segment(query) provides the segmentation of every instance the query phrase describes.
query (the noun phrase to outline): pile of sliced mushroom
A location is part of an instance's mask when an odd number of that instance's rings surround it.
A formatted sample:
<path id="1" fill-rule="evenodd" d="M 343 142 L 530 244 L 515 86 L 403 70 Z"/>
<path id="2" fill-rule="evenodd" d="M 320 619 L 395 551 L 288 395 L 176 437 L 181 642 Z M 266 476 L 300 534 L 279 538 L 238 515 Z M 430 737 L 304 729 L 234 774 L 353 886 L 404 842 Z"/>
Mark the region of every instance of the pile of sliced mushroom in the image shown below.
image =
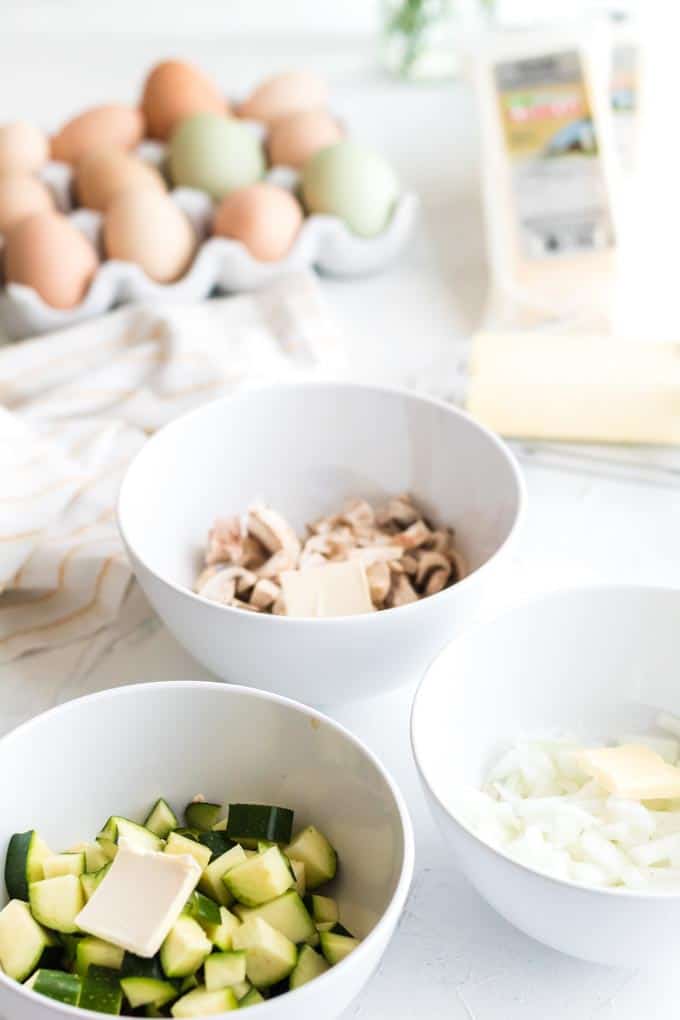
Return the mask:
<path id="1" fill-rule="evenodd" d="M 392 498 L 385 507 L 376 510 L 364 499 L 351 499 L 340 513 L 320 519 L 307 527 L 308 535 L 302 542 L 286 519 L 272 508 L 259 504 L 252 506 L 243 517 L 235 516 L 217 520 L 209 535 L 204 567 L 195 584 L 195 591 L 208 599 L 245 610 L 283 615 L 286 611 L 279 578 L 283 571 L 304 569 L 340 561 L 360 559 L 365 567 L 372 600 L 376 609 L 387 609 L 407 604 L 437 593 L 461 579 L 465 572 L 464 563 L 455 545 L 453 528 L 435 528 L 427 520 L 409 495 Z"/>

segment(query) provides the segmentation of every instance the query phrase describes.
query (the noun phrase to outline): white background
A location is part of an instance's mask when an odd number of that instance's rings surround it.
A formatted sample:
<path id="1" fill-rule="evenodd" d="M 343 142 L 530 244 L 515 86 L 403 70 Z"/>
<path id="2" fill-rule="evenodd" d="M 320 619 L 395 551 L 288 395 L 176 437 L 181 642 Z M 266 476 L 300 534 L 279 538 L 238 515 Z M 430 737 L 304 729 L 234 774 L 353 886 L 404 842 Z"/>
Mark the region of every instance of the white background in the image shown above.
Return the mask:
<path id="1" fill-rule="evenodd" d="M 375 144 L 393 161 L 403 182 L 422 196 L 423 219 L 412 246 L 397 265 L 380 277 L 350 282 L 323 281 L 324 292 L 342 323 L 352 373 L 358 378 L 416 383 L 431 380 L 434 365 L 445 388 L 465 354 L 468 336 L 480 316 L 486 284 L 475 113 L 467 90 L 459 84 L 411 86 L 392 82 L 376 72 L 371 0 L 293 2 L 253 0 L 91 3 L 5 2 L 0 6 L 0 120 L 23 114 L 50 126 L 93 102 L 134 98 L 147 65 L 165 54 L 194 58 L 235 94 L 272 69 L 302 64 L 319 69 L 330 77 L 335 104 L 357 135 Z M 415 1013 L 441 1020 L 652 1020 L 678 1015 L 680 974 L 638 975 L 602 969 L 562 957 L 515 932 L 483 903 L 457 873 L 427 814 L 409 753 L 408 715 L 412 686 L 389 697 L 337 710 L 336 716 L 373 747 L 397 777 L 408 800 L 416 828 L 418 863 L 414 887 L 402 924 L 379 973 L 348 1015 L 366 1020 L 405 1020 Z M 527 478 L 531 506 L 508 589 L 489 593 L 492 605 L 506 604 L 525 592 L 586 579 L 677 584 L 680 564 L 680 472 L 676 458 L 662 451 L 574 451 L 522 443 L 517 446 Z M 28 657 L 0 671 L 0 732 L 48 706 L 81 694 L 120 683 L 203 676 L 134 596 L 115 631 L 49 655 Z"/>

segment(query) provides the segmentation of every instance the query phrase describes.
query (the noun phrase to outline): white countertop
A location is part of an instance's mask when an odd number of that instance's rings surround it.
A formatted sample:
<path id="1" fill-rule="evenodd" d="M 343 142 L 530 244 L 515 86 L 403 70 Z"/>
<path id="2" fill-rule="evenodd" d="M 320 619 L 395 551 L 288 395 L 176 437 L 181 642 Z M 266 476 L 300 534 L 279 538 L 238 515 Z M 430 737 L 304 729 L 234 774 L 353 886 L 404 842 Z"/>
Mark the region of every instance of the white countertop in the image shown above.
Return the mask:
<path id="1" fill-rule="evenodd" d="M 248 46 L 231 44 L 225 34 L 182 39 L 123 34 L 98 37 L 0 32 L 0 63 L 5 81 L 13 84 L 0 95 L 0 121 L 19 113 L 51 124 L 81 106 L 112 97 L 130 97 L 145 66 L 162 54 L 180 53 L 194 58 L 238 89 L 269 67 L 303 62 L 326 71 L 333 80 L 338 107 L 359 134 L 384 150 L 396 164 L 404 181 L 423 195 L 423 221 L 411 251 L 392 270 L 379 277 L 352 282 L 324 281 L 324 289 L 345 329 L 347 349 L 356 378 L 414 383 L 432 366 L 464 357 L 466 335 L 480 314 L 485 288 L 474 113 L 462 87 L 397 85 L 371 74 L 365 49 L 323 41 Z M 650 1020 L 675 1015 L 680 994 L 680 973 L 659 977 L 602 969 L 562 957 L 514 931 L 482 902 L 451 865 L 420 794 L 407 736 L 411 688 L 387 697 L 344 707 L 333 713 L 378 753 L 399 781 L 409 803 L 417 836 L 417 869 L 412 893 L 398 932 L 376 977 L 347 1015 L 372 1020 L 400 1020 L 414 1014 L 456 1020 L 601 1020 Z M 680 458 L 663 452 L 631 450 L 609 456 L 524 444 L 518 447 L 528 483 L 530 507 L 526 527 L 516 553 L 516 592 L 494 593 L 496 604 L 531 590 L 592 579 L 678 585 L 680 558 Z M 116 630 L 57 652 L 28 657 L 0 670 L 0 732 L 63 700 L 119 684 L 207 676 L 174 642 L 134 591 Z"/>

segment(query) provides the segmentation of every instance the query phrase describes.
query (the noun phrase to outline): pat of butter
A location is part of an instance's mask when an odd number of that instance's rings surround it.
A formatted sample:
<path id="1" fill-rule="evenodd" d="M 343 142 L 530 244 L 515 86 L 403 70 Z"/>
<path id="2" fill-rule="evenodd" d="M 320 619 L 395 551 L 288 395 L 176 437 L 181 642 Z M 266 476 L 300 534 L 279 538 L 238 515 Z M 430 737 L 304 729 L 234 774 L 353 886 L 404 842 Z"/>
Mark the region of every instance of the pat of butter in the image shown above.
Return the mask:
<path id="1" fill-rule="evenodd" d="M 544 332 L 519 333 L 479 333 L 474 339 L 469 375 L 467 410 L 485 425 L 507 436 L 576 441 L 655 443 L 680 443 L 680 344 L 578 335 L 550 335 Z"/>
<path id="2" fill-rule="evenodd" d="M 337 617 L 369 613 L 374 611 L 364 564 L 358 560 L 351 560 L 295 571 L 282 572 L 281 579 L 287 615 L 293 617 Z"/>
<path id="3" fill-rule="evenodd" d="M 579 766 L 610 793 L 626 799 L 642 800 L 670 799 L 680 797 L 680 770 L 664 761 L 659 755 L 648 747 L 636 745 L 623 745 L 619 747 L 588 749 L 577 752 L 576 757 Z"/>
<path id="4" fill-rule="evenodd" d="M 201 877 L 201 868 L 190 855 L 173 855 L 160 852 L 137 850 L 122 838 L 109 872 L 75 920 L 80 929 L 141 957 L 150 958 L 155 955 L 177 919 Z"/>

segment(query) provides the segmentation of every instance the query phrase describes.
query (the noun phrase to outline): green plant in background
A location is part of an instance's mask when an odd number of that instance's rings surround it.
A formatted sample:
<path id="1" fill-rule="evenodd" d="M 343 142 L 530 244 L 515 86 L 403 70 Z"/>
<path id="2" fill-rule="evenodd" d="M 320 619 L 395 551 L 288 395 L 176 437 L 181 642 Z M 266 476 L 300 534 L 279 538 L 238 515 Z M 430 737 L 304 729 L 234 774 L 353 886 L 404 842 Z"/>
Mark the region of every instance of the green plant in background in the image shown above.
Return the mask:
<path id="1" fill-rule="evenodd" d="M 406 78 L 446 77 L 455 73 L 457 69 L 457 47 L 465 21 L 462 9 L 465 4 L 468 13 L 489 16 L 493 9 L 496 0 L 383 0 L 382 6 L 383 14 L 382 49 L 383 62 L 388 70 Z"/>

